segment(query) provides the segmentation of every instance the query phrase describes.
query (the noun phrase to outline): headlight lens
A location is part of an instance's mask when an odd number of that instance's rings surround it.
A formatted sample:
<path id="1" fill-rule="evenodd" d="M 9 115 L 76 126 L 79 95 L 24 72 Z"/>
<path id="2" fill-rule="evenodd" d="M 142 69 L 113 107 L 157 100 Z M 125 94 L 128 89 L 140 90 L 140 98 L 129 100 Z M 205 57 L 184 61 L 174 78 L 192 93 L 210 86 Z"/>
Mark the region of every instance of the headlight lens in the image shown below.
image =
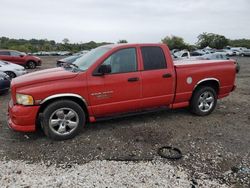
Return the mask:
<path id="1" fill-rule="evenodd" d="M 29 95 L 20 94 L 16 94 L 16 100 L 18 104 L 25 105 L 33 105 L 34 103 L 33 97 Z"/>

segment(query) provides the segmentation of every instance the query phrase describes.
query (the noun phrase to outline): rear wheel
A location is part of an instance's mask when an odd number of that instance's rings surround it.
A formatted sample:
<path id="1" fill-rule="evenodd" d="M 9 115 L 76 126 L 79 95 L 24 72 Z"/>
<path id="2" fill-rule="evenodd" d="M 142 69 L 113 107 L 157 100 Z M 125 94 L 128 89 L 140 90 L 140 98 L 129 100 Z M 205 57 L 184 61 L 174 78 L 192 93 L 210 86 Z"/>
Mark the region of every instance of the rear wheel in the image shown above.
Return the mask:
<path id="1" fill-rule="evenodd" d="M 78 134 L 80 130 L 85 124 L 85 114 L 82 108 L 76 103 L 72 101 L 68 100 L 59 100 L 47 106 L 43 113 L 42 123 L 42 127 L 46 136 L 47 136 L 52 139 L 57 140 L 62 140 L 69 139 L 74 137 Z"/>
<path id="2" fill-rule="evenodd" d="M 12 79 L 16 77 L 16 74 L 14 72 L 10 71 L 6 71 L 5 73 Z"/>
<path id="3" fill-rule="evenodd" d="M 30 69 L 35 69 L 36 67 L 36 62 L 32 61 L 28 61 L 27 63 L 27 67 Z"/>
<path id="4" fill-rule="evenodd" d="M 204 116 L 209 114 L 215 109 L 217 102 L 217 95 L 215 90 L 214 89 L 214 88 L 207 86 L 202 86 L 198 88 L 197 88 L 192 97 L 191 102 L 191 111 L 195 114 L 200 116 Z"/>

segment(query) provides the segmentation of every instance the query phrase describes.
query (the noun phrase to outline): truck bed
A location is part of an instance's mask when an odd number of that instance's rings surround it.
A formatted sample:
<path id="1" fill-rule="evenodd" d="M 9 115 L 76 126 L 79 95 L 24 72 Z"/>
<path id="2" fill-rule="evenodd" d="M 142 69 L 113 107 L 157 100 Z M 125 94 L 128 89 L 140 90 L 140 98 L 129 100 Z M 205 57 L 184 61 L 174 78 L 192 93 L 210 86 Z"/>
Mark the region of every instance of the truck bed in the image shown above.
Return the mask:
<path id="1" fill-rule="evenodd" d="M 231 92 L 234 87 L 235 77 L 236 72 L 235 65 L 233 60 L 178 60 L 174 61 L 174 65 L 176 74 L 176 94 L 174 102 L 176 104 L 186 102 L 184 101 L 189 101 L 192 96 L 193 91 L 200 82 L 204 80 L 216 80 L 219 84 L 218 98 L 226 96 Z"/>

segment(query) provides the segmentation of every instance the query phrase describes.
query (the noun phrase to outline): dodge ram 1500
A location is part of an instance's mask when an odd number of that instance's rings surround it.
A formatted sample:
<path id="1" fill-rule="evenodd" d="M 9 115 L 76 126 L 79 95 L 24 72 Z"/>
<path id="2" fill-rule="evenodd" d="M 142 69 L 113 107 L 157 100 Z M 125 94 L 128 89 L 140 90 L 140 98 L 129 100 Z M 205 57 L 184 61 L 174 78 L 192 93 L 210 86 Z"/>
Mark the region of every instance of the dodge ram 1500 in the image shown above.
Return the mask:
<path id="1" fill-rule="evenodd" d="M 49 69 L 36 72 L 13 79 L 11 86 L 11 97 L 8 110 L 9 114 L 8 123 L 11 128 L 17 131 L 30 132 L 35 131 L 39 125 L 48 137 L 58 140 L 68 139 L 74 137 L 87 122 L 94 122 L 98 120 L 112 117 L 148 111 L 158 108 L 164 108 L 173 109 L 186 107 L 190 107 L 191 112 L 200 116 L 204 116 L 210 114 L 216 107 L 217 99 L 228 96 L 235 88 L 235 80 L 236 68 L 233 60 L 215 60 L 177 61 L 173 62 L 170 52 L 167 46 L 162 44 L 117 44 L 98 47 L 94 49 L 84 56 L 76 60 L 75 62 L 64 67 Z"/>

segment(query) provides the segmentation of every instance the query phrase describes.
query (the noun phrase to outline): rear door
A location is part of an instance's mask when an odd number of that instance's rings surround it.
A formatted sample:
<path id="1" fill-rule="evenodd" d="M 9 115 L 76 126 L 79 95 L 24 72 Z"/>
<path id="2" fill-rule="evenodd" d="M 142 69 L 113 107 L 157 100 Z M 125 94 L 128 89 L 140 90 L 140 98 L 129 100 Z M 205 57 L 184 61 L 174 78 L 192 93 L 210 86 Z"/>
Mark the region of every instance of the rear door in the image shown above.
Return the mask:
<path id="1" fill-rule="evenodd" d="M 141 104 L 143 108 L 147 108 L 163 106 L 167 106 L 173 102 L 175 88 L 175 81 L 174 76 L 172 72 L 172 68 L 167 66 L 166 58 L 164 52 L 162 48 L 158 46 L 144 46 L 140 48 L 143 65 L 143 70 L 141 71 L 142 83 L 142 104 Z"/>
<path id="2" fill-rule="evenodd" d="M 10 52 L 8 51 L 0 51 L 0 58 L 1 60 L 10 61 L 12 60 L 10 54 Z"/>
<path id="3" fill-rule="evenodd" d="M 97 117 L 126 112 L 133 111 L 140 108 L 141 88 L 141 79 L 140 72 L 138 72 L 138 67 L 137 48 L 123 48 L 125 49 L 120 49 L 111 54 L 103 63 L 101 63 L 111 67 L 111 73 L 103 76 L 91 76 L 88 81 L 89 97 L 93 113 Z"/>

